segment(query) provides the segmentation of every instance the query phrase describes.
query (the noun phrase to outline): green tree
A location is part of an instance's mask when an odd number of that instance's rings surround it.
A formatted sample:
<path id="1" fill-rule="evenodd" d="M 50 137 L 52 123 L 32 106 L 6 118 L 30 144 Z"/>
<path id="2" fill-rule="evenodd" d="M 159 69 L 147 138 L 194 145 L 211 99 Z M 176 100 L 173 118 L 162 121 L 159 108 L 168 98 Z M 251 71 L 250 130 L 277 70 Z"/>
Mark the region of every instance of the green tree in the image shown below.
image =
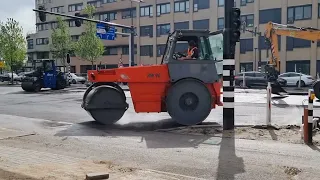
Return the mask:
<path id="1" fill-rule="evenodd" d="M 58 15 L 57 20 L 57 28 L 53 29 L 53 31 L 51 35 L 51 40 L 50 49 L 53 55 L 53 58 L 58 59 L 59 59 L 64 67 L 64 71 L 66 72 L 66 54 L 72 52 L 73 50 L 74 44 L 72 40 L 70 34 L 68 26 L 67 28 L 67 23 L 60 17 Z"/>
<path id="2" fill-rule="evenodd" d="M 25 39 L 23 35 L 23 30 L 22 28 L 17 21 L 11 18 L 8 18 L 6 23 L 2 24 L 1 27 L 0 33 L 1 49 L 1 55 L 5 62 L 6 66 L 7 69 L 11 71 L 11 83 L 13 83 L 13 72 L 23 67 L 24 61 L 26 58 L 26 43 Z"/>
<path id="3" fill-rule="evenodd" d="M 92 69 L 94 69 L 94 63 L 99 59 L 97 58 L 101 57 L 104 52 L 104 45 L 102 41 L 96 36 L 96 23 L 86 21 L 84 22 L 85 28 L 85 33 L 83 33 L 80 37 L 78 42 L 76 42 L 75 47 L 75 55 L 86 61 L 90 61 L 92 66 Z M 84 10 L 87 15 L 88 13 L 88 18 L 93 19 L 93 15 L 95 11 L 95 7 L 90 5 L 88 5 Z"/>

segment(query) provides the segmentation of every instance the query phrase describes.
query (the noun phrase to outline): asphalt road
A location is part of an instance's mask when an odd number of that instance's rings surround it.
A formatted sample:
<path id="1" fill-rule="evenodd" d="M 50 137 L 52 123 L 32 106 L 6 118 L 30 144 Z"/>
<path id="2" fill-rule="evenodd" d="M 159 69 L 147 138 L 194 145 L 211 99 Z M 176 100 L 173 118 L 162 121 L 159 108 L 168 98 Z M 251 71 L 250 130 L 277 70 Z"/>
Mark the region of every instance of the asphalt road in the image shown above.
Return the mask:
<path id="1" fill-rule="evenodd" d="M 1 146 L 7 146 L 34 150 L 81 158 L 113 161 L 122 165 L 179 174 L 179 179 L 192 179 L 201 178 L 211 180 L 231 180 L 235 179 L 244 180 L 250 179 L 265 180 L 292 179 L 287 170 L 297 171 L 298 179 L 318 179 L 320 172 L 319 152 L 304 145 L 279 143 L 271 141 L 263 141 L 265 142 L 227 138 L 223 138 L 204 136 L 180 135 L 174 134 L 145 131 L 175 126 L 177 125 L 171 121 L 166 113 L 154 114 L 135 114 L 131 107 L 118 125 L 107 127 L 93 123 L 91 118 L 80 106 L 83 90 L 71 90 L 56 92 L 47 91 L 36 94 L 28 94 L 23 92 L 18 88 L 0 87 L 0 128 L 17 130 L 25 132 L 36 132 L 37 135 L 1 140 Z M 265 104 L 263 104 L 263 93 L 250 93 L 240 92 L 235 94 L 238 98 L 236 105 L 236 124 L 251 124 L 264 122 Z M 273 121 L 278 123 L 293 122 L 300 122 L 300 109 L 295 105 L 290 105 L 284 101 L 273 107 Z M 222 123 L 222 107 L 213 110 L 207 121 Z M 247 102 L 250 97 L 260 97 L 261 102 Z M 10 156 L 0 151 L 0 155 Z"/>
<path id="2" fill-rule="evenodd" d="M 36 94 L 23 92 L 19 87 L 0 87 L 0 114 L 4 114 L 58 121 L 77 123 L 91 121 L 93 120 L 87 112 L 81 108 L 82 96 L 85 90 L 76 88 L 60 91 L 46 91 Z M 264 124 L 266 117 L 266 100 L 264 90 L 237 90 L 235 97 L 235 125 L 249 125 Z M 297 124 L 301 124 L 301 116 L 303 113 L 302 101 L 308 97 L 305 96 L 290 96 L 283 99 L 276 99 L 272 100 L 272 123 L 278 125 Z M 151 123 L 164 121 L 167 122 L 170 118 L 167 113 L 136 114 L 134 111 L 132 102 L 130 97 L 130 93 L 126 92 L 127 97 L 130 108 L 118 123 L 121 124 Z M 217 107 L 217 109 L 213 109 L 206 122 L 211 122 L 222 123 L 223 111 L 223 107 Z M 320 109 L 315 108 L 314 115 L 320 114 Z M 318 101 L 315 105 L 320 105 Z"/>

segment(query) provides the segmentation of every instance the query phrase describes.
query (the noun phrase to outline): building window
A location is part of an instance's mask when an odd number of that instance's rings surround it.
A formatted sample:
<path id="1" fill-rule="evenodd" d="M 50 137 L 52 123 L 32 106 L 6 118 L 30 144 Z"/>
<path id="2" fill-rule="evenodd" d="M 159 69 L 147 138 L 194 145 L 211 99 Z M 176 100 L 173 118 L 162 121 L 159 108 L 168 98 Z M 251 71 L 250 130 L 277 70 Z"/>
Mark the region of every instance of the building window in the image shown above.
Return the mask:
<path id="1" fill-rule="evenodd" d="M 194 0 L 193 5 L 193 11 L 196 12 L 199 10 L 204 9 L 209 9 L 210 7 L 210 0 Z"/>
<path id="2" fill-rule="evenodd" d="M 122 33 L 131 33 L 130 29 L 124 28 L 122 28 Z M 137 31 L 135 26 L 134 33 L 135 31 L 135 36 L 137 36 L 137 32 L 136 34 Z M 127 37 L 129 36 L 122 35 L 122 37 Z"/>
<path id="3" fill-rule="evenodd" d="M 251 15 L 242 15 L 241 18 L 241 22 L 245 22 L 246 23 L 246 27 L 253 27 L 254 25 L 254 15 L 253 14 Z"/>
<path id="4" fill-rule="evenodd" d="M 224 0 L 218 0 L 218 7 L 223 7 L 224 5 Z"/>
<path id="5" fill-rule="evenodd" d="M 157 25 L 157 36 L 166 35 L 169 33 L 170 33 L 171 28 L 170 24 L 159 24 L 161 25 Z"/>
<path id="6" fill-rule="evenodd" d="M 118 54 L 118 50 L 117 47 L 104 47 L 105 51 L 104 51 L 103 55 L 117 55 Z"/>
<path id="7" fill-rule="evenodd" d="M 101 1 L 91 1 L 86 3 L 88 4 L 86 5 L 90 5 L 93 6 L 97 8 L 97 7 L 101 7 Z"/>
<path id="8" fill-rule="evenodd" d="M 318 6 L 318 17 L 320 17 L 320 0 L 317 2 L 319 3 Z"/>
<path id="9" fill-rule="evenodd" d="M 80 11 L 83 9 L 83 3 L 79 3 L 81 4 L 73 4 L 68 6 L 68 10 L 69 12 Z"/>
<path id="10" fill-rule="evenodd" d="M 295 47 L 296 48 L 310 48 L 311 46 L 311 41 L 297 38 L 290 37 L 286 37 L 287 42 L 286 46 L 286 50 L 289 51 L 293 51 Z"/>
<path id="11" fill-rule="evenodd" d="M 105 20 L 108 21 L 116 20 L 116 17 L 117 13 L 115 12 L 110 12 L 108 13 L 100 14 L 99 17 L 100 20 L 105 21 Z"/>
<path id="12" fill-rule="evenodd" d="M 58 23 L 56 22 L 52 22 L 51 25 L 51 29 L 57 29 L 58 27 Z"/>
<path id="13" fill-rule="evenodd" d="M 153 57 L 153 45 L 142 45 L 144 46 L 140 46 L 140 56 L 148 56 Z"/>
<path id="14" fill-rule="evenodd" d="M 189 29 L 189 21 L 184 21 L 186 22 L 180 22 L 174 23 L 174 30 L 181 29 Z"/>
<path id="15" fill-rule="evenodd" d="M 72 35 L 71 38 L 72 41 L 78 41 L 80 37 L 80 35 Z"/>
<path id="16" fill-rule="evenodd" d="M 255 1 L 253 0 L 241 0 L 240 2 L 240 6 L 246 6 L 248 2 L 249 3 L 253 3 Z"/>
<path id="17" fill-rule="evenodd" d="M 39 52 L 35 55 L 37 55 L 37 59 L 49 59 L 49 52 Z"/>
<path id="18" fill-rule="evenodd" d="M 312 6 L 310 5 L 304 5 L 306 6 L 302 6 L 290 7 L 288 9 L 288 15 L 287 22 L 291 24 L 292 22 L 293 24 L 295 20 L 304 20 L 311 19 L 312 15 Z"/>
<path id="19" fill-rule="evenodd" d="M 125 55 L 129 55 L 129 46 L 126 46 L 122 47 L 122 54 Z"/>
<path id="20" fill-rule="evenodd" d="M 190 10 L 189 5 L 190 4 L 189 0 L 185 0 L 187 1 L 179 1 L 174 3 L 174 12 L 189 12 L 189 8 Z"/>
<path id="21" fill-rule="evenodd" d="M 144 6 L 146 7 L 141 7 L 140 10 L 140 16 L 143 17 L 149 16 L 152 17 L 153 15 L 153 10 L 152 6 Z"/>
<path id="22" fill-rule="evenodd" d="M 262 24 L 268 23 L 270 21 L 272 22 L 281 24 L 281 8 L 274 8 L 276 9 L 272 9 L 260 10 L 259 13 L 259 23 Z"/>
<path id="23" fill-rule="evenodd" d="M 45 45 L 49 44 L 49 38 L 37 38 L 36 41 L 36 45 Z"/>
<path id="24" fill-rule="evenodd" d="M 104 4 L 110 3 L 117 2 L 117 0 L 102 0 L 101 3 Z"/>
<path id="25" fill-rule="evenodd" d="M 202 20 L 197 20 L 193 21 L 193 29 L 209 29 L 209 19 L 206 19 Z"/>
<path id="26" fill-rule="evenodd" d="M 124 10 L 121 12 L 122 18 L 122 19 L 135 18 L 136 16 L 136 9 L 126 9 L 128 10 Z"/>
<path id="27" fill-rule="evenodd" d="M 268 47 L 267 42 L 266 44 L 265 37 L 263 36 L 259 36 L 258 42 L 259 40 L 258 47 L 258 48 L 263 49 L 270 49 L 270 47 Z M 281 36 L 279 35 L 277 35 L 278 43 L 278 49 L 280 52 L 281 48 Z M 269 51 L 268 52 L 269 54 Z"/>
<path id="28" fill-rule="evenodd" d="M 286 72 L 301 72 L 301 73 L 309 75 L 310 73 L 310 60 L 300 60 L 296 61 L 286 61 Z"/>
<path id="29" fill-rule="evenodd" d="M 122 46 L 122 55 L 129 55 L 129 46 Z M 137 54 L 137 46 L 135 43 L 134 48 L 134 54 Z"/>
<path id="30" fill-rule="evenodd" d="M 33 43 L 33 39 L 28 39 L 27 41 L 27 45 L 28 49 L 33 49 L 34 48 Z"/>
<path id="31" fill-rule="evenodd" d="M 165 3 L 167 4 L 158 4 L 157 7 L 157 16 L 159 16 L 163 14 L 169 14 L 170 12 L 170 3 Z"/>
<path id="32" fill-rule="evenodd" d="M 157 57 L 161 57 L 164 53 L 166 45 L 164 44 L 160 44 L 162 45 L 157 45 Z"/>
<path id="33" fill-rule="evenodd" d="M 253 62 L 248 62 L 250 63 L 240 63 L 240 72 L 244 72 L 253 71 Z"/>
<path id="34" fill-rule="evenodd" d="M 69 23 L 69 27 L 76 27 L 75 22 L 75 20 L 70 20 Z"/>
<path id="35" fill-rule="evenodd" d="M 253 51 L 253 39 L 251 38 L 249 39 L 240 39 L 240 53 L 243 54 L 244 54 L 248 51 Z"/>
<path id="36" fill-rule="evenodd" d="M 224 28 L 224 18 L 218 18 L 217 23 L 218 21 L 217 29 L 219 30 L 223 30 Z"/>
<path id="37" fill-rule="evenodd" d="M 146 36 L 153 37 L 153 26 L 151 25 L 147 25 L 149 26 L 141 26 L 140 29 L 140 35 L 141 37 Z"/>
<path id="38" fill-rule="evenodd" d="M 51 8 L 51 12 L 60 13 L 64 13 L 63 8 L 63 6 L 58 6 L 60 7 L 55 7 Z"/>
<path id="39" fill-rule="evenodd" d="M 45 24 L 38 24 L 37 27 L 37 31 L 41 31 L 48 30 L 48 24 L 47 23 Z"/>

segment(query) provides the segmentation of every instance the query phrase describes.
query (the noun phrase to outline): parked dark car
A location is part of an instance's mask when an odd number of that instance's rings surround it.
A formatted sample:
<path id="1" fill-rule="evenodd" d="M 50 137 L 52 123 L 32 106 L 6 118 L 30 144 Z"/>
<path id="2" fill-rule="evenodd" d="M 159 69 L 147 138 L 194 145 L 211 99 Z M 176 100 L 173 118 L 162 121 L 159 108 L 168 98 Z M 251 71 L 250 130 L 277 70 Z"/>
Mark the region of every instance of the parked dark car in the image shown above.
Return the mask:
<path id="1" fill-rule="evenodd" d="M 245 74 L 245 83 L 246 87 L 250 88 L 251 87 L 266 87 L 268 83 L 266 74 L 262 72 L 254 71 L 250 71 L 248 72 L 244 72 L 240 73 L 235 76 L 235 82 L 236 86 L 244 87 L 243 78 L 243 74 Z M 277 80 L 281 86 L 286 86 L 287 81 L 281 78 L 277 78 L 279 79 Z"/>

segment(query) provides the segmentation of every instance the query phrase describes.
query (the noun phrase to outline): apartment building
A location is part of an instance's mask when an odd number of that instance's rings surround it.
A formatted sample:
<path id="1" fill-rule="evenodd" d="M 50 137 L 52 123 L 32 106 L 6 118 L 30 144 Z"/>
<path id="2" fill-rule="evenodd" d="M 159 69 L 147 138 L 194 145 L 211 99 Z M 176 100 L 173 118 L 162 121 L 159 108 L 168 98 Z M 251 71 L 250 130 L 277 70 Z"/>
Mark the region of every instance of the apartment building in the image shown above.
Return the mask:
<path id="1" fill-rule="evenodd" d="M 128 0 L 70 0 L 66 1 L 60 0 L 36 0 L 36 7 L 44 3 L 46 8 L 51 11 L 65 13 L 74 15 L 77 12 L 81 11 L 87 4 L 93 4 L 96 8 L 96 19 L 103 20 L 107 18 L 112 22 L 128 25 L 132 24 L 137 27 L 136 31 L 135 44 L 136 48 L 135 55 L 135 64 L 155 64 L 160 63 L 164 49 L 168 32 L 178 29 L 210 29 L 212 32 L 224 28 L 224 0 L 146 0 L 142 3 L 132 2 Z M 242 21 L 246 21 L 246 29 L 253 29 L 257 26 L 257 30 L 263 34 L 265 25 L 268 21 L 285 24 L 292 24 L 297 26 L 310 27 L 316 27 L 320 28 L 320 15 L 319 6 L 320 0 L 235 0 L 235 6 L 240 8 L 242 13 Z M 281 72 L 292 71 L 300 71 L 307 74 L 316 75 L 320 70 L 320 49 L 318 44 L 303 40 L 283 36 L 279 38 L 281 66 Z M 263 36 L 253 36 L 251 33 L 247 32 L 241 35 L 241 40 L 236 49 L 236 71 L 246 71 L 257 70 L 259 59 L 259 49 L 261 49 L 261 65 L 265 64 L 268 60 L 266 47 Z M 49 49 L 51 29 L 56 27 L 55 16 L 47 16 L 47 22 L 43 23 L 37 18 L 37 33 L 28 35 L 28 46 L 29 60 L 43 58 L 52 58 Z M 120 57 L 125 64 L 128 64 L 129 55 L 128 38 L 118 35 L 115 41 L 110 41 L 104 40 L 105 50 L 103 57 L 99 60 L 105 68 L 117 67 Z M 91 68 L 90 63 L 79 59 L 78 57 L 72 57 L 72 71 L 78 73 L 85 73 L 87 69 Z M 69 20 L 68 24 L 70 28 L 72 39 L 77 40 L 83 31 L 83 27 L 76 27 L 73 20 Z M 187 44 L 182 44 L 178 47 L 182 50 L 186 48 Z M 116 28 L 120 32 L 126 32 L 124 29 Z"/>

